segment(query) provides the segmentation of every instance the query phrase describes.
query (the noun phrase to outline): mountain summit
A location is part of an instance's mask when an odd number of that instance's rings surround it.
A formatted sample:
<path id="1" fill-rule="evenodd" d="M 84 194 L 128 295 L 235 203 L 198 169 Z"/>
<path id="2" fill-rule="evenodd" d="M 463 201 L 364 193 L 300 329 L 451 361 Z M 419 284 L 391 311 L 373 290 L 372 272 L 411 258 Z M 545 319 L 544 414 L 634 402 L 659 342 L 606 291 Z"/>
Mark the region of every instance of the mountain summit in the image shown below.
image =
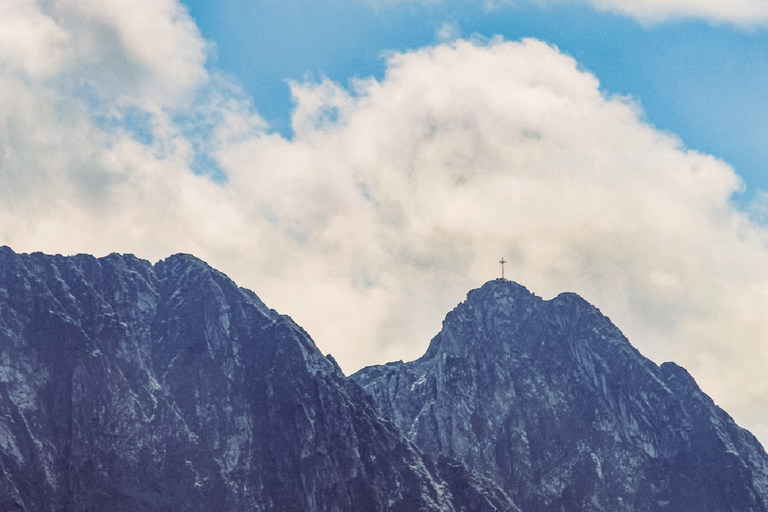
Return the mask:
<path id="1" fill-rule="evenodd" d="M 768 456 L 755 437 L 740 427 L 701 390 L 686 370 L 670 362 L 658 366 L 641 355 L 600 311 L 572 292 L 545 301 L 519 284 L 496 279 L 475 290 L 445 318 L 442 329 L 421 359 L 366 368 L 351 376 L 375 398 L 382 413 L 429 456 L 451 456 L 499 484 L 524 511 L 768 511 Z"/>

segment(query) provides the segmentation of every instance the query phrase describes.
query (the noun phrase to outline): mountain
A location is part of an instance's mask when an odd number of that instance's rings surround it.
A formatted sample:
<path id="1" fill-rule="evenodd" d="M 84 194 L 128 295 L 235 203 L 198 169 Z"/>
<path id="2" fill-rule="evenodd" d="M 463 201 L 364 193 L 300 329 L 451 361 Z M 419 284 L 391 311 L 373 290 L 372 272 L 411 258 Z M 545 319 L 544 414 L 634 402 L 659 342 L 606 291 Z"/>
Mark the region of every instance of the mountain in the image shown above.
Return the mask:
<path id="1" fill-rule="evenodd" d="M 154 265 L 129 255 L 67 257 L 16 253 L 6 247 L 0 249 L 0 511 L 238 511 L 517 510 L 513 502 L 486 478 L 447 457 L 426 458 L 389 422 L 381 418 L 368 394 L 343 375 L 333 360 L 322 355 L 307 334 L 290 319 L 267 308 L 258 297 L 191 255 L 175 255 Z"/>
<path id="2" fill-rule="evenodd" d="M 399 362 L 366 368 L 351 376 L 372 395 L 383 414 L 428 455 L 453 457 L 499 484 L 524 511 L 764 511 L 768 509 L 768 456 L 760 443 L 703 393 L 686 370 L 670 362 L 658 366 L 642 356 L 600 311 L 575 294 L 565 293 L 547 302 L 516 283 L 499 279 L 474 290 L 448 316 L 423 357 L 410 363 Z"/>

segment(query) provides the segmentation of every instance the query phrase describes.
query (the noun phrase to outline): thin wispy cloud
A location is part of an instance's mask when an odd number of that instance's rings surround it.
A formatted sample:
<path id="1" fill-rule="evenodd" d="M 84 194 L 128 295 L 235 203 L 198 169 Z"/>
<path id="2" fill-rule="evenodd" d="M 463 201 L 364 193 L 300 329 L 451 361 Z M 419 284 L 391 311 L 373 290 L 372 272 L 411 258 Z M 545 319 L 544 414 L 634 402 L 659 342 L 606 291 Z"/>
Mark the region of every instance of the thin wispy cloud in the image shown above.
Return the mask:
<path id="1" fill-rule="evenodd" d="M 589 5 L 598 10 L 614 13 L 631 17 L 643 24 L 654 24 L 684 20 L 703 20 L 718 24 L 728 24 L 744 28 L 765 27 L 768 23 L 768 2 L 764 0 L 735 0 L 726 2 L 715 0 L 486 0 L 476 4 L 489 11 L 515 7 L 521 4 L 534 4 L 540 6 L 555 6 L 569 4 Z M 374 4 L 378 9 L 410 3 L 422 3 L 430 5 L 448 4 L 467 5 L 469 0 L 360 0 Z"/>
<path id="2" fill-rule="evenodd" d="M 590 4 L 599 9 L 628 15 L 644 23 L 655 23 L 688 19 L 701 19 L 714 23 L 725 23 L 747 28 L 768 26 L 768 3 L 764 0 L 737 0 L 725 2 L 714 0 L 589 0 Z"/>

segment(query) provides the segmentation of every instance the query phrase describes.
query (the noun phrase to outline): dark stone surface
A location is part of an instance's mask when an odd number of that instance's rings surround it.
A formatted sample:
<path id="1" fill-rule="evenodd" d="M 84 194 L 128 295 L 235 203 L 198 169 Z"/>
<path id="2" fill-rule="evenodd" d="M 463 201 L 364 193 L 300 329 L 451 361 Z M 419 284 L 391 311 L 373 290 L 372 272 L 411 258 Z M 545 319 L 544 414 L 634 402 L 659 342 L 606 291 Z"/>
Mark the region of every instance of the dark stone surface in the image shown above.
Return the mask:
<path id="1" fill-rule="evenodd" d="M 288 318 L 268 309 L 256 296 L 194 257 L 178 254 L 154 265 L 129 255 L 67 257 L 17 253 L 0 247 L 0 511 L 238 511 L 515 510 L 514 505 L 497 487 L 454 462 L 433 466 L 391 423 L 380 418 L 369 396 L 317 350 L 308 335 Z"/>
<path id="2" fill-rule="evenodd" d="M 768 506 L 768 456 L 758 441 L 711 401 L 683 368 L 668 362 L 659 367 L 636 351 L 608 318 L 575 294 L 564 294 L 546 302 L 514 282 L 495 280 L 468 294 L 467 300 L 450 313 L 424 356 L 415 362 L 369 367 L 351 376 L 372 395 L 383 413 L 426 453 L 436 459 L 444 453 L 499 484 L 524 511 L 765 511 Z"/>

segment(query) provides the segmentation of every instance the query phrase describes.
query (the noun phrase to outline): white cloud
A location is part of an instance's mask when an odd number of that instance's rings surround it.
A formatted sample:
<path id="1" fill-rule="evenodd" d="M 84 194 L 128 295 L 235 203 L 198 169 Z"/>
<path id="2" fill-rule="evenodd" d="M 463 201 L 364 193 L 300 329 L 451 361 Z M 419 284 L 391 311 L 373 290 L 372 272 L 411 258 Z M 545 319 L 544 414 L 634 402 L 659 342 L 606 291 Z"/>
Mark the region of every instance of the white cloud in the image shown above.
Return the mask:
<path id="1" fill-rule="evenodd" d="M 195 150 L 209 123 L 229 123 L 232 131 L 246 129 L 230 120 L 243 118 L 247 108 L 232 88 L 204 69 L 206 44 L 181 6 L 175 2 L 72 2 L 64 0 L 41 3 L 19 0 L 3 4 L 0 25 L 7 23 L 15 32 L 9 38 L 0 26 L 0 242 L 17 250 L 74 253 L 134 252 L 154 260 L 181 251 L 209 255 L 233 252 L 233 240 L 242 249 L 243 227 L 231 198 L 221 186 L 189 171 Z M 260 119 L 250 115 L 246 128 L 253 130 L 264 128 Z M 40 57 L 53 54 L 50 61 Z"/>
<path id="2" fill-rule="evenodd" d="M 42 13 L 35 3 L 27 0 L 9 0 L 0 4 L 0 57 L 5 67 L 15 70 L 20 70 L 36 78 L 58 71 L 66 54 L 65 47 L 68 42 L 68 35 L 56 22 Z"/>
<path id="3" fill-rule="evenodd" d="M 452 23 L 444 22 L 437 31 L 436 36 L 436 41 L 440 43 L 446 43 L 453 42 L 461 36 L 461 27 L 457 22 Z"/>
<path id="4" fill-rule="evenodd" d="M 100 94 L 108 93 L 126 101 L 141 101 L 144 107 L 155 105 L 183 107 L 193 91 L 206 77 L 204 66 L 205 56 L 205 43 L 200 37 L 194 22 L 176 0 L 157 0 L 150 2 L 137 2 L 130 0 L 57 0 L 51 3 L 49 14 L 71 34 L 73 71 L 90 81 L 93 90 Z"/>
<path id="5" fill-rule="evenodd" d="M 265 280 L 261 289 L 285 310 L 290 311 L 350 370 L 364 363 L 419 356 L 447 310 L 460 300 L 467 289 L 495 276 L 500 255 L 510 260 L 509 275 L 548 298 L 563 290 L 577 290 L 609 314 L 643 352 L 660 362 L 672 358 L 690 369 L 709 393 L 757 431 L 768 416 L 761 407 L 767 389 L 761 377 L 768 350 L 768 323 L 760 318 L 767 304 L 768 260 L 766 232 L 732 207 L 729 198 L 742 184 L 731 168 L 717 159 L 683 148 L 680 141 L 645 124 L 631 99 L 604 97 L 594 76 L 582 71 L 573 59 L 540 42 L 506 43 L 496 40 L 486 46 L 462 42 L 393 56 L 385 79 L 360 81 L 353 95 L 333 83 L 295 84 L 297 138 L 291 142 L 274 137 L 255 137 L 221 149 L 219 156 L 242 203 L 292 238 L 282 249 L 274 280 Z"/>
<path id="6" fill-rule="evenodd" d="M 645 23 L 654 23 L 672 20 L 691 18 L 702 19 L 715 23 L 728 23 L 744 27 L 765 26 L 768 21 L 768 0 L 733 0 L 726 2 L 715 0 L 588 0 L 592 5 L 599 9 L 625 14 Z"/>
<path id="7" fill-rule="evenodd" d="M 763 369 L 768 362 L 768 233 L 732 207 L 728 197 L 742 185 L 732 168 L 712 157 L 684 149 L 678 140 L 645 124 L 637 106 L 630 99 L 603 96 L 596 78 L 554 48 L 538 41 L 477 43 L 462 41 L 392 56 L 384 79 L 359 81 L 351 92 L 329 81 L 295 84 L 294 140 L 270 134 L 237 89 L 204 71 L 205 43 L 176 2 L 141 3 L 134 12 L 118 1 L 84 4 L 62 0 L 46 4 L 16 1 L 0 23 L 12 18 L 19 35 L 0 40 L 0 241 L 19 251 L 133 253 L 153 260 L 178 251 L 194 252 L 259 294 L 270 306 L 294 316 L 349 371 L 366 364 L 421 355 L 445 314 L 472 288 L 497 275 L 499 256 L 509 259 L 508 275 L 548 298 L 563 290 L 577 291 L 610 315 L 640 350 L 658 361 L 673 359 L 689 368 L 707 392 L 748 427 L 768 440 Z M 191 172 L 196 150 L 214 156 L 229 178 L 220 183 Z M 146 23 L 163 37 L 140 37 Z M 127 117 L 144 119 L 139 133 Z M 40 59 L 51 49 L 59 54 L 54 60 Z"/>
<path id="8" fill-rule="evenodd" d="M 52 0 L 44 3 L 31 0 L 9 0 L 0 4 L 0 57 L 3 63 L 2 74 L 38 80 L 50 86 L 52 80 L 59 80 L 55 84 L 61 86 L 66 82 L 80 94 L 88 93 L 115 101 L 119 100 L 122 106 L 140 101 L 143 108 L 176 106 L 181 108 L 207 76 L 204 68 L 206 44 L 200 37 L 193 21 L 176 0 L 159 0 L 151 2 L 135 2 L 127 0 Z"/>

